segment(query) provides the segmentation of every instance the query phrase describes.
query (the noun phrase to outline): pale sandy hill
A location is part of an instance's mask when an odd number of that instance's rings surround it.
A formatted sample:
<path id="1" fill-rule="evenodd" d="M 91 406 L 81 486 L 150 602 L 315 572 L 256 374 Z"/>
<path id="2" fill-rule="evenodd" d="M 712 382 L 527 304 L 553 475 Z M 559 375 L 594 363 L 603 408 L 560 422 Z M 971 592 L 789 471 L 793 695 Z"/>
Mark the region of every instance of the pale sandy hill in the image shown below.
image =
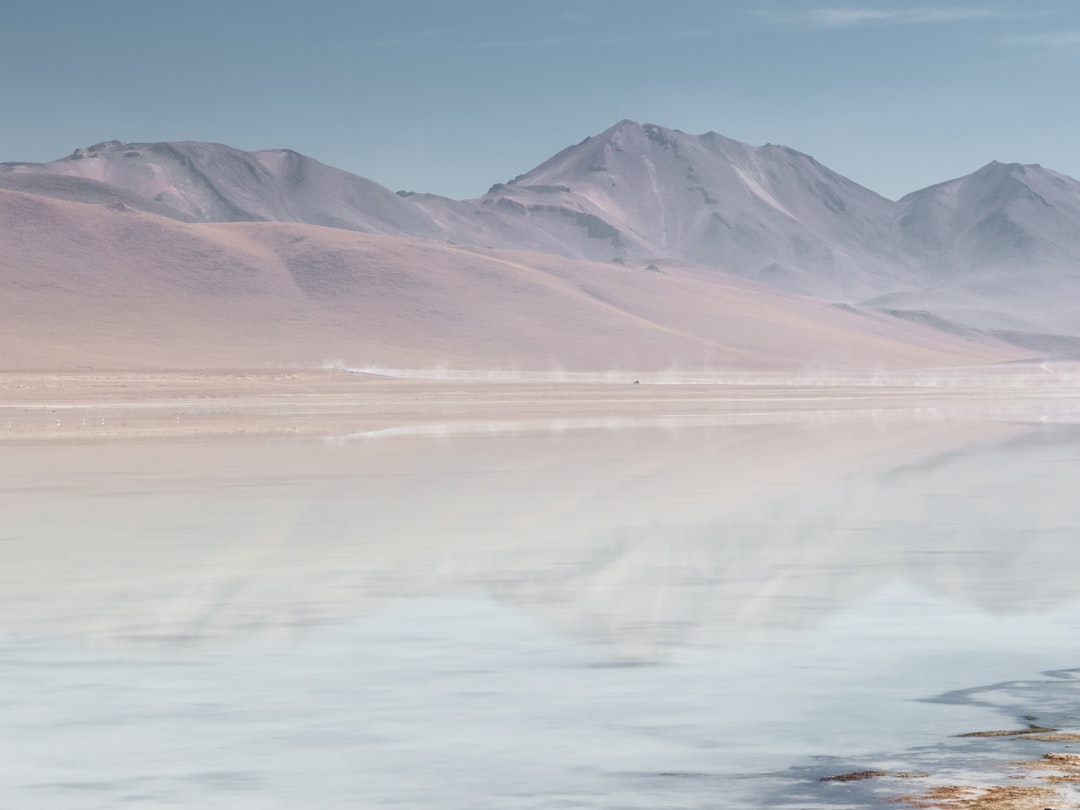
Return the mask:
<path id="1" fill-rule="evenodd" d="M 644 265 L 668 262 L 704 266 L 790 292 L 853 305 L 960 333 L 975 332 L 1054 359 L 1080 358 L 1080 319 L 1069 305 L 1079 291 L 1080 182 L 1037 165 L 992 163 L 971 174 L 912 193 L 899 201 L 885 199 L 794 149 L 769 144 L 756 147 L 711 132 L 701 135 L 625 120 L 566 149 L 475 200 L 455 200 L 422 193 L 399 192 L 284 148 L 249 152 L 222 144 L 187 141 L 152 143 L 102 142 L 47 163 L 0 163 L 0 188 L 73 202 L 114 204 L 184 222 L 283 222 L 312 224 L 382 235 L 445 240 L 472 247 L 541 252 L 578 260 Z"/>
<path id="2" fill-rule="evenodd" d="M 0 190 L 0 368 L 11 369 L 199 367 L 314 365 L 329 361 L 358 366 L 566 369 L 756 368 L 953 366 L 1017 358 L 1018 352 L 993 343 L 974 343 L 912 323 L 812 301 L 712 271 L 672 265 L 655 268 L 581 262 L 548 255 L 464 248 L 432 240 L 372 235 L 301 224 L 263 223 L 197 224 L 178 222 L 120 206 L 89 205 Z"/>

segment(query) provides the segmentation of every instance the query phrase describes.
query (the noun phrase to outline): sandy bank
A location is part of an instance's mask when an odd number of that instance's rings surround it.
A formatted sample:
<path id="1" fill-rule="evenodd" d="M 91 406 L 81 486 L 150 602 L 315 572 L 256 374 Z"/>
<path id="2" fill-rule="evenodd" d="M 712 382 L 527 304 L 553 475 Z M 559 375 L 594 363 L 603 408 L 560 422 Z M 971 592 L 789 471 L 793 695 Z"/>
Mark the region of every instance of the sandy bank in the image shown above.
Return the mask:
<path id="1" fill-rule="evenodd" d="M 1072 421 L 1080 405 L 1080 377 L 1066 369 L 1049 372 L 1037 366 L 1014 366 L 993 371 L 923 372 L 895 375 L 867 374 L 846 376 L 745 374 L 714 378 L 580 376 L 571 379 L 463 377 L 391 377 L 334 370 L 258 370 L 191 372 L 24 372 L 0 374 L 0 441 L 237 435 L 336 435 L 381 431 L 394 428 L 485 430 L 574 427 L 574 420 L 591 420 L 593 427 L 645 419 L 801 419 L 807 414 L 861 414 L 878 418 L 912 414 Z"/>

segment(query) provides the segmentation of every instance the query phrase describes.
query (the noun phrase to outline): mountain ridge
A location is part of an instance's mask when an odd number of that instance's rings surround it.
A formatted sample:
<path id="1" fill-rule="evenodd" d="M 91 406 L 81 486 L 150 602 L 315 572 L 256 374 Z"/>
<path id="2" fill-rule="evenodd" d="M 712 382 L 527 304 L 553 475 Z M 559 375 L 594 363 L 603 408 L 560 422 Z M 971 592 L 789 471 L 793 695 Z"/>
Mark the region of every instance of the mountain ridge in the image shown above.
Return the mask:
<path id="1" fill-rule="evenodd" d="M 73 201 L 125 206 L 187 222 L 294 222 L 392 236 L 417 237 L 473 247 L 533 251 L 579 260 L 633 264 L 692 263 L 814 298 L 900 312 L 927 311 L 962 328 L 1080 337 L 1080 320 L 1060 304 L 1080 290 L 1080 182 L 1035 164 L 992 162 L 972 173 L 890 200 L 829 169 L 809 155 L 783 145 L 751 146 L 710 131 L 699 136 L 627 119 L 560 151 L 530 170 L 473 199 L 455 200 L 421 192 L 397 192 L 285 148 L 246 152 L 221 144 L 186 141 L 154 143 L 99 142 L 51 163 L 0 163 L 0 187 Z"/>
<path id="2" fill-rule="evenodd" d="M 371 234 L 302 223 L 185 223 L 124 207 L 78 203 L 0 189 L 0 343 L 4 348 L 0 370 L 63 368 L 227 368 L 338 363 L 353 367 L 494 369 L 657 370 L 674 367 L 701 369 L 782 369 L 822 363 L 834 368 L 897 368 L 979 364 L 1025 356 L 994 340 L 967 341 L 883 315 L 846 311 L 729 275 L 669 265 L 660 273 L 541 254 L 456 246 L 438 240 Z"/>

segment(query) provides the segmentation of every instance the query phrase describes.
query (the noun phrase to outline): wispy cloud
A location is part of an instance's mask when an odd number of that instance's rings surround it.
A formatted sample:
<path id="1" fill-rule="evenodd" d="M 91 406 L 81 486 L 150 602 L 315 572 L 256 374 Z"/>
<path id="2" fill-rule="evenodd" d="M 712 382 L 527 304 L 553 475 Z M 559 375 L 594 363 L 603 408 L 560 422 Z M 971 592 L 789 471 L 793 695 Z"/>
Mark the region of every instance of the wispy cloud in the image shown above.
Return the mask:
<path id="1" fill-rule="evenodd" d="M 782 16 L 781 20 L 791 23 L 808 23 L 819 28 L 839 28 L 869 25 L 921 25 L 950 23 L 1002 17 L 1001 12 L 994 9 L 978 7 L 931 7 L 881 8 L 865 6 L 816 7 L 806 11 Z"/>
<path id="2" fill-rule="evenodd" d="M 822 26 L 833 27 L 846 26 L 885 21 L 895 17 L 896 12 L 884 10 L 861 8 L 857 9 L 824 8 L 810 10 L 808 15 L 811 22 Z"/>
<path id="3" fill-rule="evenodd" d="M 1073 50 L 1080 49 L 1080 30 L 1073 30 L 1069 31 L 1047 32 L 1028 35 L 1020 35 L 1004 38 L 1003 42 L 1010 45 L 1023 46 L 1047 50 Z"/>

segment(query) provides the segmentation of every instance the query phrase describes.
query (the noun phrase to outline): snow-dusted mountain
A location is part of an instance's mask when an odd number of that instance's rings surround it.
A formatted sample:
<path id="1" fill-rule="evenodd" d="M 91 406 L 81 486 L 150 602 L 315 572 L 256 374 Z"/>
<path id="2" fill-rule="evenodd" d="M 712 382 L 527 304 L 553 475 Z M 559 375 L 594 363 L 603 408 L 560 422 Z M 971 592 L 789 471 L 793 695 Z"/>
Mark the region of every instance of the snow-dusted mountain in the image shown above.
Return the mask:
<path id="1" fill-rule="evenodd" d="M 246 152 L 218 144 L 185 142 L 149 144 L 101 143 L 50 163 L 0 163 L 0 187 L 72 201 L 126 206 L 188 222 L 272 221 L 314 224 L 384 235 L 420 237 L 474 247 L 525 250 L 638 267 L 694 264 L 829 301 L 876 307 L 958 331 L 970 328 L 993 332 L 1022 345 L 1073 351 L 1080 343 L 1080 319 L 1069 304 L 1080 297 L 1080 182 L 1038 166 L 992 163 L 974 173 L 911 194 L 898 201 L 890 201 L 828 169 L 809 156 L 779 145 L 755 147 L 711 133 L 696 136 L 650 124 L 625 121 L 566 149 L 535 168 L 473 200 L 453 200 L 428 194 L 397 192 L 286 149 Z"/>

